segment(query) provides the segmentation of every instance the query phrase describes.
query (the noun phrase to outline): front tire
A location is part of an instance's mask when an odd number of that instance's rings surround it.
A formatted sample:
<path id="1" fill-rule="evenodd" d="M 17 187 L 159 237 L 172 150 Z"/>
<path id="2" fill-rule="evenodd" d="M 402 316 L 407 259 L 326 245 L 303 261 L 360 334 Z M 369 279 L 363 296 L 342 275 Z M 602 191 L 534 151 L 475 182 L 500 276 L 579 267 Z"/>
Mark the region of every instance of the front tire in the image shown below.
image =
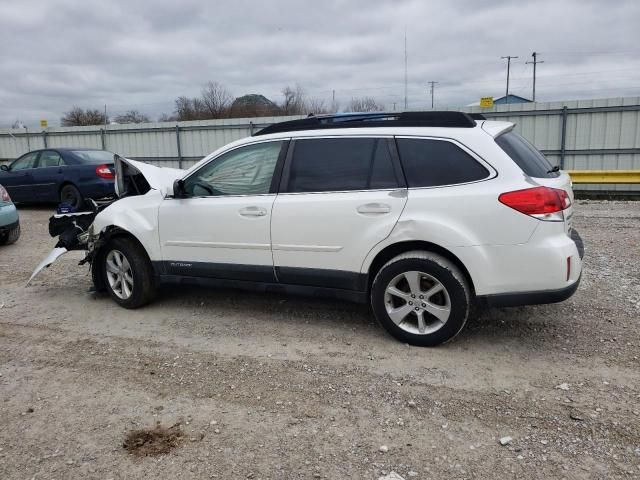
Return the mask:
<path id="1" fill-rule="evenodd" d="M 155 295 L 156 289 L 155 280 L 152 265 L 143 247 L 132 239 L 124 237 L 116 237 L 109 242 L 100 256 L 104 282 L 106 289 L 115 302 L 126 308 L 133 309 L 149 303 Z"/>
<path id="2" fill-rule="evenodd" d="M 434 253 L 423 251 L 411 251 L 395 257 L 382 267 L 374 279 L 371 290 L 371 304 L 376 318 L 391 335 L 402 342 L 418 346 L 436 346 L 454 338 L 464 328 L 469 316 L 472 295 L 468 283 L 459 268 L 446 258 Z"/>

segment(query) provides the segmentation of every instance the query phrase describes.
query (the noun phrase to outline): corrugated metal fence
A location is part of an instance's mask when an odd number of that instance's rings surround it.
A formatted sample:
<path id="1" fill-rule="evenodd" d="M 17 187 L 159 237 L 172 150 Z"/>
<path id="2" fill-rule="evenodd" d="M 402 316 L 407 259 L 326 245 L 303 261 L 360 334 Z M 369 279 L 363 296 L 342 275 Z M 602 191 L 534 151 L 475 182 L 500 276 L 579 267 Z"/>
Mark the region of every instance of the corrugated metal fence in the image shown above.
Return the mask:
<path id="1" fill-rule="evenodd" d="M 490 119 L 511 121 L 517 124 L 516 129 L 546 154 L 552 162 L 561 165 L 564 169 L 623 170 L 640 169 L 640 97 L 593 100 L 501 105 L 489 110 L 472 107 L 456 109 L 469 112 L 481 112 Z M 103 148 L 128 157 L 166 166 L 186 168 L 216 149 L 234 140 L 245 137 L 272 123 L 302 117 L 263 117 L 247 119 L 230 119 L 169 123 L 157 123 L 130 125 L 109 125 L 105 127 L 68 127 L 50 128 L 37 132 L 21 130 L 0 130 L 0 161 L 11 160 L 30 150 L 48 147 L 66 146 Z M 640 185 L 581 185 L 576 188 L 627 192 L 640 190 Z"/>

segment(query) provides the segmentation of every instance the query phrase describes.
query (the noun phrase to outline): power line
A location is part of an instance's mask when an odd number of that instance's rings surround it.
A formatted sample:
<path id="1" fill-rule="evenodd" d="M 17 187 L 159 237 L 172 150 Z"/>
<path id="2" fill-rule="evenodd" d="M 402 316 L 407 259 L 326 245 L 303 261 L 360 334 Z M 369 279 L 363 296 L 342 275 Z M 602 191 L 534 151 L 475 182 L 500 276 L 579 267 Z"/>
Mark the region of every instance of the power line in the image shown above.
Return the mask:
<path id="1" fill-rule="evenodd" d="M 532 101 L 535 102 L 536 92 L 536 65 L 539 63 L 544 63 L 544 61 L 538 61 L 537 59 L 538 53 L 534 51 L 532 54 L 533 60 L 534 61 L 528 62 L 524 62 L 527 64 L 533 64 L 533 78 L 532 97 Z"/>

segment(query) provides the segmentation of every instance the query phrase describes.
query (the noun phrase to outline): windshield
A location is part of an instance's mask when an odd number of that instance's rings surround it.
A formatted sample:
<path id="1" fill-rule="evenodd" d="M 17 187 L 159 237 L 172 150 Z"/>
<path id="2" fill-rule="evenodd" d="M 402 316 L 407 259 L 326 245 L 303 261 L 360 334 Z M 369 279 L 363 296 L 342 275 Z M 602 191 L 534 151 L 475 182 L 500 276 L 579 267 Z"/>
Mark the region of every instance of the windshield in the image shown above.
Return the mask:
<path id="1" fill-rule="evenodd" d="M 102 150 L 73 150 L 72 153 L 81 159 L 84 163 L 95 164 L 113 163 L 114 159 L 114 154 L 108 151 Z"/>
<path id="2" fill-rule="evenodd" d="M 501 135 L 496 138 L 496 142 L 512 159 L 522 170 L 526 174 L 532 177 L 543 178 L 556 177 L 561 174 L 557 171 L 553 171 L 553 165 L 548 161 L 544 155 L 525 139 L 517 133 L 511 131 Z"/>

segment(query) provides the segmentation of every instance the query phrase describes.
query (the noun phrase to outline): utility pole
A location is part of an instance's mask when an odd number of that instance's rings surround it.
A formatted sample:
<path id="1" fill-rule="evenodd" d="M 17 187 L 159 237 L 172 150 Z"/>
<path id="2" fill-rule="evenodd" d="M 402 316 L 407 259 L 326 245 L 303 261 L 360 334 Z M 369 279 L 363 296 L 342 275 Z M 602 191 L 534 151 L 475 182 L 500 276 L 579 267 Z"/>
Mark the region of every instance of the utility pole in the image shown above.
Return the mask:
<path id="1" fill-rule="evenodd" d="M 434 94 L 435 84 L 436 84 L 440 83 L 436 81 L 429 81 L 430 86 L 431 104 L 431 109 L 434 109 Z"/>
<path id="2" fill-rule="evenodd" d="M 407 43 L 407 39 L 406 30 L 405 28 L 404 49 L 404 61 L 405 65 L 404 74 L 404 107 L 405 111 L 408 110 L 408 66 Z"/>
<path id="3" fill-rule="evenodd" d="M 515 59 L 520 58 L 517 56 L 502 56 L 501 59 L 507 59 L 508 63 L 507 64 L 507 72 L 506 89 L 506 93 L 505 98 L 507 104 L 509 101 L 508 97 L 509 93 L 509 85 L 510 69 L 510 65 L 511 59 Z"/>
<path id="4" fill-rule="evenodd" d="M 526 62 L 526 64 L 533 64 L 533 84 L 532 101 L 535 102 L 536 96 L 536 64 L 540 63 L 544 63 L 544 61 L 537 61 L 537 56 L 540 54 L 534 51 L 532 54 L 533 59 L 534 60 L 530 62 Z"/>
<path id="5" fill-rule="evenodd" d="M 332 92 L 332 113 L 336 113 L 337 107 L 336 109 L 335 96 L 335 89 L 333 89 Z"/>

